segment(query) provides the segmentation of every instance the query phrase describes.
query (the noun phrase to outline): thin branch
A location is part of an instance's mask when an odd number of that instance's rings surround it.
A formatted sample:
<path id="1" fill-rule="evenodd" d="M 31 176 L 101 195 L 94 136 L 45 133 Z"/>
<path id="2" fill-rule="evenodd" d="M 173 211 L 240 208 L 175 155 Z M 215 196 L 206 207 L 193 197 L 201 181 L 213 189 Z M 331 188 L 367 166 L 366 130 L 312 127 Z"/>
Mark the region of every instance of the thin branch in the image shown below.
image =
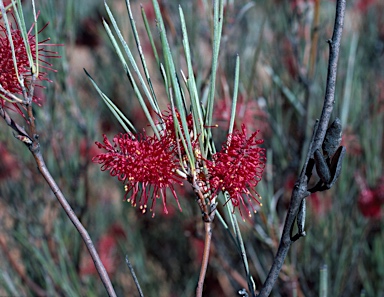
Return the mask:
<path id="1" fill-rule="evenodd" d="M 144 297 L 143 293 L 137 278 L 133 268 L 132 265 L 129 260 L 128 255 L 126 255 L 126 260 L 125 258 L 128 267 L 131 273 L 135 284 L 139 293 L 140 297 Z"/>
<path id="2" fill-rule="evenodd" d="M 6 124 L 10 127 L 17 133 L 16 138 L 17 138 L 27 144 L 31 144 L 32 143 L 32 139 L 25 130 L 25 129 L 16 123 L 9 115 L 5 110 L 4 108 L 0 106 L 0 116 L 5 120 Z"/>
<path id="3" fill-rule="evenodd" d="M 212 222 L 204 222 L 205 232 L 204 248 L 203 257 L 200 273 L 197 287 L 196 292 L 196 297 L 201 297 L 203 292 L 203 286 L 205 278 L 207 268 L 209 259 L 210 247 L 212 235 Z"/>
<path id="4" fill-rule="evenodd" d="M 296 183 L 292 193 L 291 200 L 287 214 L 283 231 L 279 246 L 273 264 L 265 281 L 259 293 L 258 297 L 265 297 L 269 296 L 277 279 L 291 244 L 301 236 L 290 237 L 301 202 L 309 193 L 307 190 L 308 177 L 305 173 L 311 171 L 309 167 L 313 167 L 313 164 L 309 165 L 309 159 L 313 157 L 313 152 L 321 146 L 324 139 L 330 117 L 332 112 L 335 99 L 335 90 L 338 58 L 344 19 L 345 9 L 345 0 L 338 0 L 336 4 L 336 12 L 334 29 L 332 39 L 328 41 L 330 49 L 326 89 L 324 103 L 321 116 L 319 121 L 315 128 L 314 135 L 309 147 L 308 154 L 299 179 Z"/>
<path id="5" fill-rule="evenodd" d="M 314 143 L 311 154 L 312 155 L 315 150 L 321 147 L 328 125 L 335 101 L 335 92 L 337 71 L 337 67 L 341 38 L 343 27 L 346 2 L 345 0 L 338 0 L 336 6 L 336 12 L 334 29 L 332 39 L 328 40 L 330 51 L 325 95 L 323 110 L 320 118 L 319 125 L 315 138 Z"/>
<path id="6" fill-rule="evenodd" d="M 87 231 L 77 217 L 53 178 L 47 168 L 40 150 L 40 146 L 37 140 L 38 136 L 34 135 L 33 139 L 25 130 L 14 121 L 2 107 L 0 107 L 0 116 L 5 120 L 6 124 L 12 128 L 18 134 L 14 136 L 27 145 L 35 159 L 39 170 L 45 179 L 69 218 L 77 229 L 86 245 L 101 279 L 110 297 L 117 297 L 108 275 L 103 265 L 91 239 Z"/>
<path id="7" fill-rule="evenodd" d="M 30 146 L 29 144 L 29 149 L 34 157 L 37 164 L 40 172 L 45 179 L 48 184 L 69 218 L 70 219 L 81 236 L 91 256 L 100 277 L 108 294 L 108 296 L 115 297 L 117 296 L 113 288 L 112 284 L 106 271 L 95 248 L 93 243 L 87 231 L 81 223 L 53 178 L 50 173 L 45 164 L 42 154 L 41 153 L 39 143 L 36 138 Z"/>
<path id="8" fill-rule="evenodd" d="M 196 297 L 201 297 L 203 292 L 203 286 L 209 259 L 211 241 L 212 239 L 212 222 L 214 218 L 215 213 L 215 209 L 211 205 L 210 209 L 211 213 L 208 212 L 208 207 L 206 203 L 205 198 L 198 184 L 196 176 L 196 171 L 190 179 L 193 189 L 197 197 L 197 201 L 202 213 L 202 217 L 204 222 L 205 232 L 204 246 L 203 257 L 199 277 L 197 286 L 196 291 Z"/>

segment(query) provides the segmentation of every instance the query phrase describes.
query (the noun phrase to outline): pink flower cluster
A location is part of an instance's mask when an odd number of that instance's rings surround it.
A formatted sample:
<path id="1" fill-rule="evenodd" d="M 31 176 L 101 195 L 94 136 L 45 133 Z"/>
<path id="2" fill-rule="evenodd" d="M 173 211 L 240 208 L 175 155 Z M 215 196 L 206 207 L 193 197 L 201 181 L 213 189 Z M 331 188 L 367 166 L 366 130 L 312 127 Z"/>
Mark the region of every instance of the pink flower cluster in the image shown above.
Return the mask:
<path id="1" fill-rule="evenodd" d="M 152 199 L 152 205 L 150 209 L 152 211 L 156 203 L 157 198 L 161 197 L 163 204 L 165 213 L 169 213 L 166 207 L 166 189 L 169 188 L 178 203 L 177 196 L 173 186 L 176 183 L 181 183 L 180 178 L 176 171 L 179 167 L 179 161 L 175 152 L 176 146 L 171 145 L 170 138 L 162 136 L 159 140 L 156 136 L 148 136 L 144 132 L 135 138 L 131 135 L 127 134 L 122 134 L 116 135 L 113 139 L 114 145 L 112 145 L 104 134 L 104 144 L 95 142 L 100 149 L 104 149 L 108 152 L 94 156 L 93 161 L 102 165 L 101 170 L 108 170 L 112 176 L 117 176 L 119 180 L 124 182 L 126 186 L 126 193 L 132 193 L 127 199 L 134 207 L 139 202 L 141 210 L 145 213 L 148 204 L 148 200 Z"/>
<path id="2" fill-rule="evenodd" d="M 134 206 L 138 205 L 145 213 L 150 199 L 151 201 L 150 211 L 153 211 L 156 204 L 156 200 L 161 198 L 165 213 L 169 213 L 166 206 L 166 190 L 170 189 L 180 208 L 178 198 L 173 185 L 182 183 L 182 176 L 177 173 L 181 171 L 176 135 L 174 131 L 174 122 L 172 116 L 167 112 L 162 112 L 165 128 L 160 134 L 160 138 L 142 133 L 137 135 L 127 134 L 116 135 L 113 139 L 113 145 L 104 134 L 103 144 L 96 141 L 98 148 L 107 151 L 94 157 L 93 162 L 101 164 L 101 170 L 110 172 L 111 176 L 116 176 L 125 184 L 127 200 Z M 244 208 L 250 216 L 252 208 L 254 212 L 253 201 L 258 202 L 259 195 L 254 189 L 260 180 L 265 166 L 265 149 L 258 147 L 264 141 L 257 138 L 258 130 L 248 138 L 244 124 L 241 130 L 235 130 L 228 138 L 227 143 L 222 147 L 222 151 L 214 154 L 210 160 L 198 160 L 204 163 L 209 172 L 205 179 L 210 183 L 213 198 L 220 191 L 227 191 L 230 195 L 233 206 L 240 209 Z M 189 133 L 192 132 L 193 123 L 191 115 L 187 115 Z M 199 145 L 195 141 L 194 146 Z M 176 113 L 178 119 L 180 114 Z"/>
<path id="3" fill-rule="evenodd" d="M 4 90 L 12 94 L 22 94 L 22 89 L 18 80 L 15 69 L 12 54 L 11 46 L 3 20 L 0 16 L 0 84 Z M 20 29 L 11 24 L 11 32 L 13 45 L 17 63 L 17 68 L 19 76 L 23 76 L 25 86 L 28 91 L 30 85 L 31 69 L 24 41 Z M 28 32 L 28 41 L 34 62 L 36 59 L 36 47 L 38 50 L 39 67 L 46 70 L 56 71 L 51 68 L 52 65 L 45 60 L 46 58 L 57 57 L 57 52 L 47 50 L 46 47 L 53 46 L 56 44 L 47 44 L 48 39 L 43 40 L 36 43 L 36 36 L 32 33 L 33 25 Z M 46 73 L 40 71 L 36 81 L 50 81 L 48 78 Z M 22 113 L 21 109 L 17 103 L 12 103 L 17 112 Z M 32 99 L 34 103 L 40 105 L 40 99 L 35 96 Z M 0 103 L 2 107 L 6 106 L 6 100 L 0 97 Z M 38 32 L 40 33 L 47 25 Z M 36 86 L 40 87 L 38 84 Z"/>
<path id="4" fill-rule="evenodd" d="M 242 207 L 251 215 L 248 205 L 249 204 L 253 212 L 255 211 L 251 199 L 259 203 L 258 199 L 259 195 L 254 189 L 261 179 L 265 165 L 266 160 L 265 153 L 265 149 L 258 147 L 263 143 L 263 139 L 256 139 L 259 130 L 252 134 L 250 138 L 247 138 L 245 126 L 242 124 L 242 130 L 235 130 L 233 134 L 229 136 L 227 143 L 222 146 L 222 151 L 215 154 L 211 160 L 207 160 L 206 163 L 210 176 L 209 183 L 216 193 L 219 190 L 228 192 L 231 198 L 231 201 L 234 207 L 239 207 L 240 213 Z M 249 203 L 244 200 L 245 197 Z"/>

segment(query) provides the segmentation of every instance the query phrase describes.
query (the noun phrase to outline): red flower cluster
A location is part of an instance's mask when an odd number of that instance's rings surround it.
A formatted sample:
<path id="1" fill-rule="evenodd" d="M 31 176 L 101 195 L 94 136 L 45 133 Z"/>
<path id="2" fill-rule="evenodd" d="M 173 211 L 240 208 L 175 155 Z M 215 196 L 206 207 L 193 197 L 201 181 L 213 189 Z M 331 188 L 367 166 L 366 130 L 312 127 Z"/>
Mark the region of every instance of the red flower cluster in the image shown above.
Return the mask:
<path id="1" fill-rule="evenodd" d="M 172 110 L 165 110 L 167 111 L 163 111 L 161 115 L 165 128 L 163 132 L 166 134 L 170 141 L 174 143 L 176 140 L 176 136 L 175 125 L 172 113 Z M 187 121 L 188 131 L 189 134 L 193 133 L 193 119 L 192 114 L 188 114 L 186 118 Z M 178 110 L 175 111 L 175 112 L 181 132 L 184 134 L 184 129 L 182 126 L 181 118 L 180 114 Z"/>
<path id="2" fill-rule="evenodd" d="M 135 136 L 131 134 L 120 134 L 114 137 L 113 146 L 104 134 L 104 144 L 96 142 L 98 147 L 107 151 L 94 157 L 93 162 L 102 164 L 101 170 L 108 170 L 112 176 L 117 176 L 119 180 L 125 183 L 127 192 L 126 197 L 130 193 L 128 200 L 133 206 L 139 205 L 144 213 L 147 208 L 148 201 L 152 200 L 150 211 L 154 209 L 157 199 L 161 197 L 165 213 L 169 213 L 166 207 L 166 191 L 168 187 L 179 205 L 174 185 L 181 182 L 181 177 L 177 172 L 180 167 L 179 153 L 176 142 L 172 116 L 166 113 L 162 113 L 166 129 L 161 132 L 159 139 L 155 136 L 149 136 L 144 133 Z M 259 195 L 254 189 L 260 180 L 265 166 L 265 149 L 258 147 L 264 141 L 256 138 L 258 131 L 252 134 L 248 139 L 244 124 L 241 131 L 236 129 L 228 138 L 227 144 L 223 146 L 223 151 L 213 155 L 212 160 L 202 160 L 206 165 L 209 175 L 207 179 L 215 197 L 218 191 L 227 191 L 230 195 L 234 207 L 244 207 L 250 216 L 249 205 L 253 210 L 252 199 L 258 202 Z M 188 129 L 193 129 L 192 117 L 188 115 Z M 198 142 L 192 144 L 197 147 Z"/>
<path id="3" fill-rule="evenodd" d="M 251 213 L 247 204 L 251 207 L 253 212 L 255 212 L 252 201 L 252 199 L 260 204 L 259 200 L 260 196 L 254 189 L 261 179 L 266 160 L 265 153 L 265 149 L 258 147 L 264 141 L 256 138 L 258 131 L 252 134 L 250 138 L 247 138 L 245 127 L 243 123 L 242 130 L 235 130 L 233 134 L 229 135 L 227 143 L 222 147 L 222 151 L 213 155 L 212 161 L 206 159 L 206 163 L 210 177 L 209 181 L 211 187 L 215 193 L 220 190 L 228 192 L 231 198 L 231 201 L 234 207 L 238 207 L 242 215 L 241 207 L 244 207 L 250 217 Z"/>
<path id="4" fill-rule="evenodd" d="M 11 48 L 5 25 L 0 23 L 0 83 L 3 88 L 10 93 L 15 94 L 21 94 L 22 90 L 15 71 Z M 28 58 L 24 41 L 20 29 L 11 27 L 11 32 L 13 44 L 17 62 L 18 73 L 23 76 L 25 86 L 28 90 L 30 83 L 31 73 L 31 69 Z M 38 59 L 40 63 L 39 68 L 54 71 L 51 67 L 53 65 L 44 60 L 51 57 L 58 57 L 56 52 L 47 50 L 46 47 L 56 45 L 54 44 L 47 44 L 48 39 L 43 40 L 36 44 L 36 36 L 31 33 L 33 28 L 33 25 L 28 32 L 28 41 L 34 62 L 36 59 L 36 48 L 38 48 Z M 50 81 L 45 72 L 39 72 L 38 81 Z M 40 106 L 40 99 L 34 95 L 32 101 Z M 13 103 L 16 110 L 22 115 L 22 112 L 17 104 Z M 1 106 L 4 106 L 6 102 L 3 98 L 0 98 L 0 102 Z M 39 31 L 40 33 L 48 24 Z M 0 22 L 3 21 L 1 18 Z"/>
<path id="5" fill-rule="evenodd" d="M 138 203 L 143 212 L 146 212 L 149 198 L 152 200 L 151 211 L 154 209 L 157 198 L 161 197 L 163 204 L 165 213 L 168 213 L 166 206 L 166 189 L 169 187 L 178 204 L 178 199 L 172 184 L 180 183 L 180 179 L 176 172 L 179 166 L 179 161 L 175 152 L 175 147 L 170 144 L 169 138 L 163 136 L 159 139 L 155 136 L 148 136 L 144 132 L 136 138 L 128 134 L 119 134 L 113 138 L 114 147 L 104 134 L 104 144 L 96 142 L 97 146 L 106 150 L 108 152 L 95 156 L 92 160 L 97 163 L 102 164 L 101 171 L 109 170 L 112 176 L 117 176 L 119 180 L 126 184 L 126 192 L 132 195 L 126 200 L 134 206 Z"/>

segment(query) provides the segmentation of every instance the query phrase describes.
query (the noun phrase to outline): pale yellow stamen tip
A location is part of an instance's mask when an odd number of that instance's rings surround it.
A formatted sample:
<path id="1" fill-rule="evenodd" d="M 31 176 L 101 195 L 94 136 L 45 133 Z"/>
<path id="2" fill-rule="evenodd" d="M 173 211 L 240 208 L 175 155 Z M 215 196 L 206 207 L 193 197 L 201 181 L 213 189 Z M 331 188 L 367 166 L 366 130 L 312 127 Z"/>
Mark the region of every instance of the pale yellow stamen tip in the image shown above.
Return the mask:
<path id="1" fill-rule="evenodd" d="M 262 205 L 264 204 L 260 203 L 260 207 L 264 206 Z"/>

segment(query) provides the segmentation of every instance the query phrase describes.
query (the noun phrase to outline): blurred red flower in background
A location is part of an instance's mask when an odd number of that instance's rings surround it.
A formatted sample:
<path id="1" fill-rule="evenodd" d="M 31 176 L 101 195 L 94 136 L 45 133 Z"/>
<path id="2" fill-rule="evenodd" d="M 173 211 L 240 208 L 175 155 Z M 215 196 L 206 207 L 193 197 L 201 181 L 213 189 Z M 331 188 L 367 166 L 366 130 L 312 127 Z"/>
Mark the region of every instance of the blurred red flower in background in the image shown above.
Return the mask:
<path id="1" fill-rule="evenodd" d="M 357 156 L 361 155 L 362 151 L 361 143 L 358 136 L 354 133 L 352 128 L 351 127 L 347 127 L 347 128 L 343 130 L 342 140 L 341 145 L 345 147 L 348 154 L 353 156 Z"/>
<path id="2" fill-rule="evenodd" d="M 163 111 L 161 114 L 162 120 L 165 124 L 165 128 L 163 132 L 166 136 L 172 145 L 176 144 L 177 139 L 176 136 L 175 125 L 173 117 L 171 108 L 169 106 L 169 110 Z M 186 117 L 188 129 L 188 132 L 190 135 L 193 134 L 193 119 L 192 114 L 188 114 Z M 178 110 L 175 110 L 176 117 L 178 122 L 178 124 L 183 135 L 185 134 L 184 129 L 182 125 L 180 114 Z M 184 153 L 184 149 L 183 145 L 180 144 L 181 153 L 183 154 Z M 197 144 L 197 140 L 194 144 L 195 145 Z"/>
<path id="3" fill-rule="evenodd" d="M 359 0 L 355 5 L 355 9 L 363 13 L 366 13 L 370 6 L 376 4 L 377 0 Z"/>
<path id="4" fill-rule="evenodd" d="M 382 206 L 384 203 L 384 175 L 380 178 L 376 187 L 372 188 L 369 187 L 365 179 L 358 173 L 355 174 L 355 179 L 360 191 L 358 198 L 358 205 L 359 209 L 363 216 L 374 219 L 380 219 L 382 216 Z"/>
<path id="5" fill-rule="evenodd" d="M 268 113 L 263 110 L 261 105 L 263 104 L 263 98 L 256 100 L 246 100 L 245 96 L 240 95 L 236 107 L 236 118 L 239 120 L 235 122 L 235 128 L 240 128 L 240 125 L 237 123 L 240 121 L 246 125 L 246 129 L 252 131 L 260 130 L 259 135 L 262 138 L 270 133 L 270 126 L 268 120 Z M 213 113 L 213 119 L 221 125 L 228 125 L 230 120 L 231 112 L 231 106 L 232 104 L 230 98 L 225 98 L 221 100 L 218 100 L 214 109 Z"/>
<path id="6" fill-rule="evenodd" d="M 124 230 L 121 225 L 117 224 L 113 224 L 100 238 L 97 244 L 97 249 L 99 253 L 100 259 L 104 266 L 108 274 L 114 273 L 117 267 L 118 263 L 122 260 L 118 257 L 117 250 L 118 240 L 126 238 L 126 234 Z M 87 253 L 82 260 L 80 267 L 80 274 L 84 276 L 84 275 L 88 275 L 97 274 L 97 271 L 92 259 L 88 253 Z"/>
<path id="7" fill-rule="evenodd" d="M 0 143 L 0 155 L 1 159 L 0 166 L 0 180 L 9 178 L 10 179 L 17 179 L 20 175 L 20 165 L 17 158 L 10 152 L 4 144 Z"/>

